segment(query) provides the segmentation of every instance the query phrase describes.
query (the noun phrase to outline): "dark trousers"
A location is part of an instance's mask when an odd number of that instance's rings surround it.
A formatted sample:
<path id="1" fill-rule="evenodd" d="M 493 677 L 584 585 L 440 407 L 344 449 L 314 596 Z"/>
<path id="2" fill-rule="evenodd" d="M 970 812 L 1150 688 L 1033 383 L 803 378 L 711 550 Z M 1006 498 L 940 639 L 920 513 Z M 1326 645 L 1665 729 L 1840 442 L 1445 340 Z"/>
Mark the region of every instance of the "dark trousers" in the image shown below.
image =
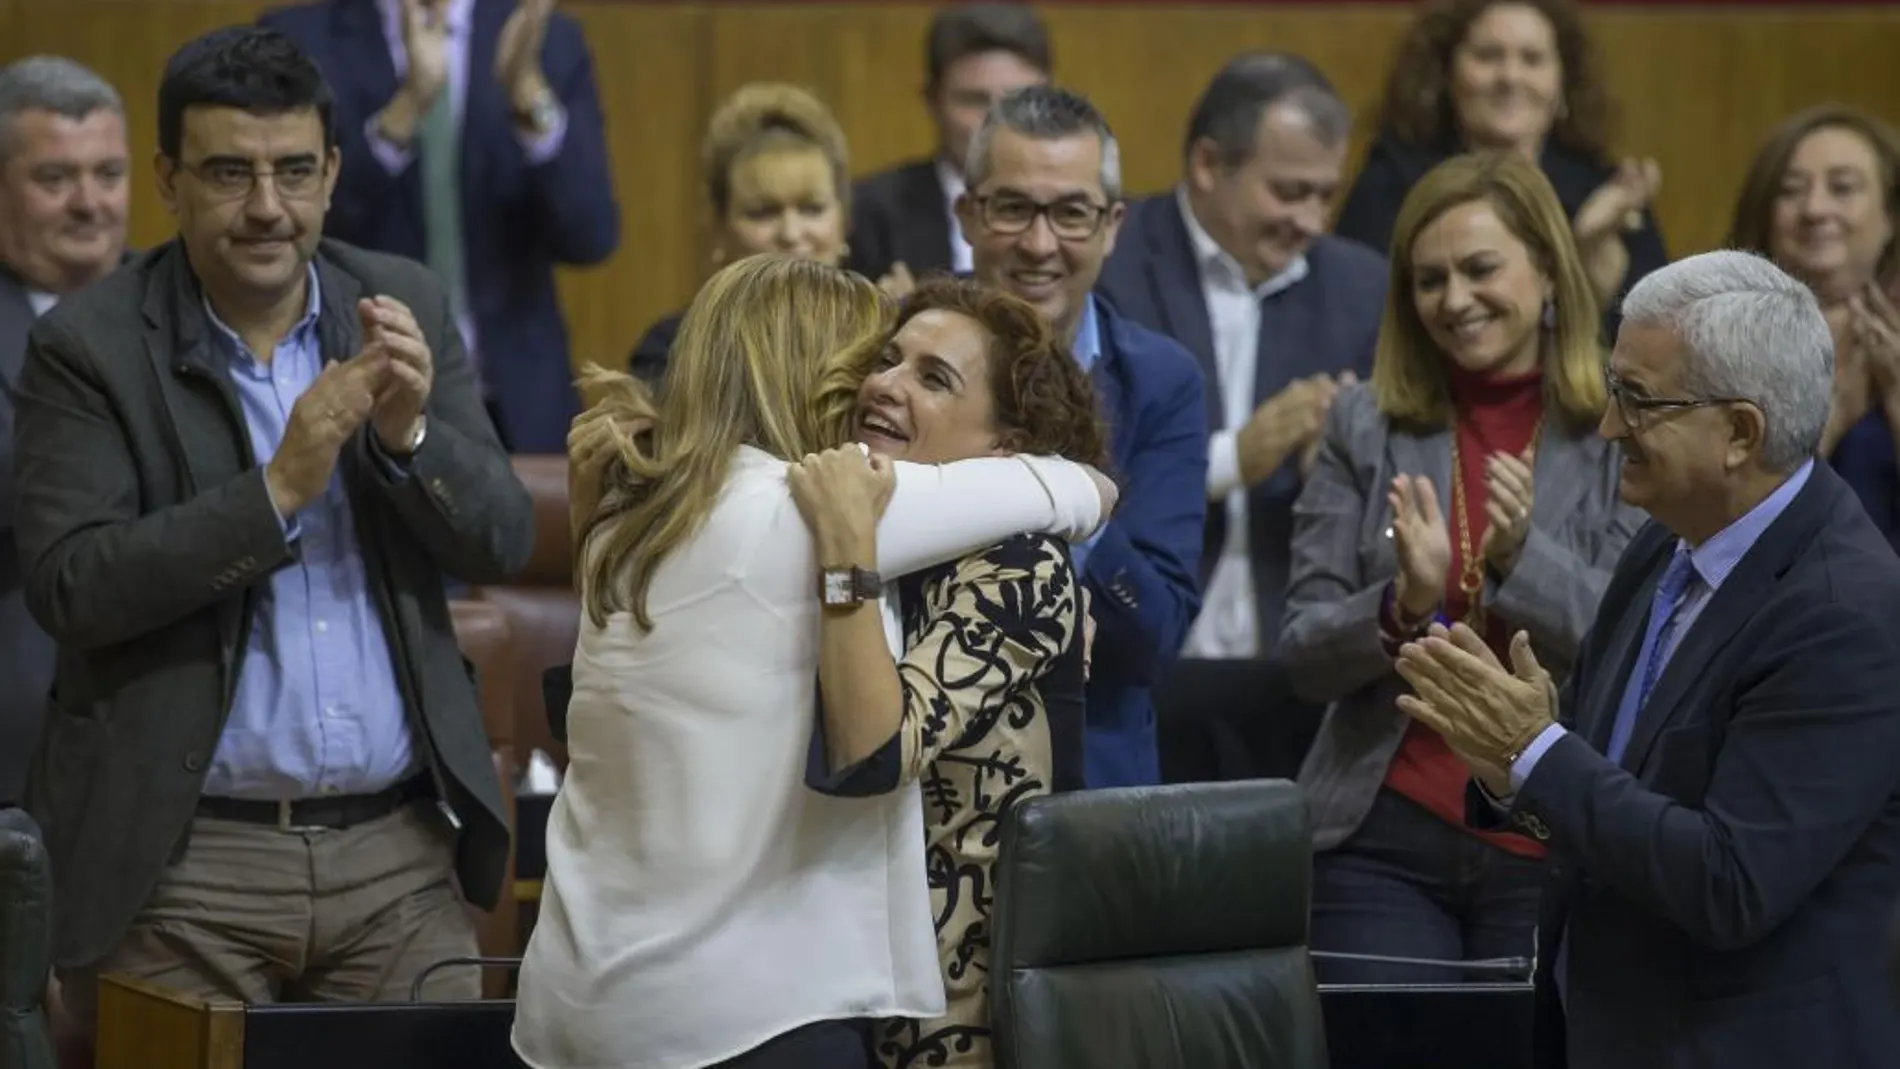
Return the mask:
<path id="1" fill-rule="evenodd" d="M 1387 788 L 1382 788 L 1362 826 L 1337 849 L 1314 856 L 1311 948 L 1320 951 L 1451 961 L 1532 956 L 1542 885 L 1542 862 L 1521 857 L 1487 843 Z M 1524 978 L 1467 973 L 1454 969 L 1319 960 L 1314 964 L 1320 983 L 1423 984 Z"/>
<path id="2" fill-rule="evenodd" d="M 776 1037 L 737 1057 L 717 1064 L 709 1069 L 868 1069 L 872 1064 L 867 1027 L 861 1020 L 819 1022 L 801 1027 Z"/>
<path id="3" fill-rule="evenodd" d="M 1214 782 L 1266 778 L 1294 779 L 1323 717 L 1324 707 L 1302 701 L 1294 694 L 1284 666 L 1272 661 L 1183 659 L 1171 667 L 1156 691 L 1157 733 L 1163 782 L 1168 783 Z"/>

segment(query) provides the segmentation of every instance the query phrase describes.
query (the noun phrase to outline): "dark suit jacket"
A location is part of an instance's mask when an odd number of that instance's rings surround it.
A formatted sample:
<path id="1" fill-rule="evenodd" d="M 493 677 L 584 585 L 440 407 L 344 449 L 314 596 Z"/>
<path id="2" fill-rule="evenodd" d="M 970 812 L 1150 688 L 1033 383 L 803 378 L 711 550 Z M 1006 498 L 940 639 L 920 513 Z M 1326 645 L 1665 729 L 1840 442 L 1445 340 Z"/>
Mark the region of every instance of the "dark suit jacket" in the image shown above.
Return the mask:
<path id="1" fill-rule="evenodd" d="M 665 374 L 671 347 L 679 332 L 683 313 L 674 313 L 663 317 L 650 326 L 637 343 L 629 358 L 628 369 L 631 374 L 652 385 L 657 385 Z"/>
<path id="2" fill-rule="evenodd" d="M 555 286 L 556 264 L 599 264 L 618 247 L 619 222 L 593 69 L 578 23 L 557 13 L 548 28 L 542 54 L 546 77 L 569 114 L 564 146 L 556 158 L 531 167 L 513 129 L 504 90 L 492 75 L 501 28 L 516 5 L 510 0 L 476 0 L 463 131 L 462 191 L 468 300 L 477 326 L 481 375 L 503 425 L 499 429 L 510 450 L 525 453 L 564 453 L 567 429 L 578 408 L 566 330 Z M 332 0 L 265 13 L 259 21 L 292 37 L 319 62 L 336 95 L 335 124 L 343 168 L 326 224 L 326 235 L 364 247 L 424 260 L 426 251 L 421 167 L 414 165 L 392 178 L 370 152 L 365 126 L 399 87 L 374 0 Z"/>
<path id="3" fill-rule="evenodd" d="M 1385 258 L 1355 243 L 1323 235 L 1308 252 L 1309 277 L 1263 301 L 1253 396 L 1256 406 L 1297 379 L 1352 370 L 1363 379 L 1369 377 L 1388 281 Z M 1206 400 L 1210 428 L 1226 422 L 1211 324 L 1192 243 L 1173 191 L 1133 202 L 1098 285 L 1130 319 L 1177 340 L 1194 356 L 1209 384 Z M 1297 460 L 1289 460 L 1281 469 L 1249 490 L 1247 531 L 1261 648 L 1269 651 L 1278 640 L 1289 572 L 1293 506 L 1302 486 Z M 1225 544 L 1229 519 L 1224 501 L 1209 504 L 1199 579 L 1206 584 Z"/>
<path id="4" fill-rule="evenodd" d="M 1591 1069 L 1777 1069 L 1798 1065 L 1872 1069 L 1894 1065 L 1900 1034 L 1880 938 L 1900 885 L 1900 561 L 1839 476 L 1818 463 L 1805 487 L 1742 560 L 1679 642 L 1640 716 L 1620 766 L 1601 755 L 1644 635 L 1651 598 L 1677 539 L 1653 523 L 1636 536 L 1611 579 L 1561 700 L 1570 733 L 1545 753 L 1519 792 L 1511 824 L 1550 846 L 1549 881 L 1539 933 L 1538 1064 Z M 1567 1003 L 1560 1006 L 1552 976 L 1561 938 L 1568 943 Z M 1475 796 L 1469 813 L 1477 824 L 1496 820 Z"/>
<path id="5" fill-rule="evenodd" d="M 1385 133 L 1375 139 L 1334 223 L 1335 233 L 1388 254 L 1399 209 L 1407 193 L 1431 168 L 1465 149 L 1454 144 L 1423 147 L 1408 145 Z M 1539 163 L 1568 217 L 1574 217 L 1592 193 L 1616 173 L 1614 164 L 1590 157 L 1552 141 L 1547 141 Z M 1654 215 L 1646 209 L 1642 229 L 1622 235 L 1630 258 L 1621 289 L 1603 310 L 1605 340 L 1614 340 L 1621 299 L 1640 278 L 1670 262 Z"/>
<path id="6" fill-rule="evenodd" d="M 1190 356 L 1174 341 L 1134 323 L 1097 295 L 1102 352 L 1091 374 L 1100 406 L 1110 424 L 1112 461 L 1122 494 L 1114 516 L 1087 555 L 1083 571 L 1097 625 L 1087 697 L 1086 777 L 1089 787 L 1144 785 L 1160 782 L 1152 689 L 1177 655 L 1200 605 L 1198 571 L 1203 532 L 1208 431 L 1203 377 Z"/>
<path id="7" fill-rule="evenodd" d="M 57 880 L 57 953 L 62 966 L 87 964 L 113 947 L 184 840 L 226 717 L 263 580 L 293 559 L 255 459 L 233 386 L 181 247 L 174 241 L 142 255 L 104 281 L 62 302 L 33 328 L 19 390 L 17 526 L 29 607 L 60 645 L 54 695 L 28 788 L 28 806 L 43 827 Z M 532 506 L 486 416 L 438 279 L 413 262 L 326 241 L 317 260 L 323 300 L 319 327 L 324 360 L 347 359 L 362 344 L 355 303 L 364 296 L 389 294 L 412 308 L 435 355 L 428 434 L 406 479 L 391 480 L 368 453 L 366 427 L 338 460 L 418 745 L 463 827 L 456 859 L 463 890 L 479 906 L 494 904 L 508 853 L 509 829 L 468 665 L 458 651 L 443 590 L 443 573 L 470 583 L 500 582 L 526 565 L 534 538 Z"/>
<path id="8" fill-rule="evenodd" d="M 30 616 L 26 603 L 15 531 L 13 397 L 25 355 L 27 335 L 36 319 L 23 285 L 13 273 L 0 268 L 0 682 L 0 761 L 0 807 L 20 801 L 52 677 L 54 653 L 52 641 Z"/>
<path id="9" fill-rule="evenodd" d="M 860 180 L 854 187 L 850 236 L 850 255 L 846 266 L 876 281 L 901 260 L 916 278 L 928 273 L 949 271 L 952 267 L 951 230 L 949 211 L 933 158 L 908 162 Z"/>

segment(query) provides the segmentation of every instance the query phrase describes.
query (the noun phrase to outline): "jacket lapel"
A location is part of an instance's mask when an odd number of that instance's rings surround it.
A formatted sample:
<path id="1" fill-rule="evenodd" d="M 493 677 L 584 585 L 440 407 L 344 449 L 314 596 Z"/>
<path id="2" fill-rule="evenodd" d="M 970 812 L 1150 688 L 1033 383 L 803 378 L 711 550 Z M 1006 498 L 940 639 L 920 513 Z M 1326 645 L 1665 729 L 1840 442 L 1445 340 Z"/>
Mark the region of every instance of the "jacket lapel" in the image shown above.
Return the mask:
<path id="1" fill-rule="evenodd" d="M 1162 195 L 1152 199 L 1143 230 L 1149 253 L 1143 263 L 1169 333 L 1193 354 L 1212 388 L 1220 381 L 1214 360 L 1211 321 L 1200 286 L 1200 268 L 1175 195 Z M 1218 398 L 1218 389 L 1209 388 L 1209 399 Z"/>
<path id="2" fill-rule="evenodd" d="M 1382 483 L 1373 488 L 1383 502 L 1392 477 L 1401 474 L 1427 477 L 1431 481 L 1441 512 L 1449 523 L 1453 522 L 1450 501 L 1451 495 L 1450 430 L 1440 429 L 1422 435 L 1395 429 L 1387 436 L 1389 468 Z"/>
<path id="3" fill-rule="evenodd" d="M 1608 444 L 1593 432 L 1579 436 L 1558 421 L 1552 419 L 1538 442 L 1533 462 L 1533 502 L 1531 512 L 1533 526 L 1544 531 L 1559 530 L 1567 526 L 1588 491 L 1599 482 L 1598 469 Z"/>
<path id="4" fill-rule="evenodd" d="M 1692 708 L 1686 701 L 1694 684 L 1705 676 L 1705 670 L 1763 604 L 1774 582 L 1787 570 L 1797 552 L 1810 541 L 1824 516 L 1836 479 L 1825 465 L 1817 463 L 1805 487 L 1745 554 L 1679 640 L 1638 717 L 1622 762 L 1624 769 L 1640 773 L 1650 747 L 1669 724 Z M 1646 608 L 1655 587 L 1648 583 L 1642 604 Z"/>
<path id="5" fill-rule="evenodd" d="M 36 318 L 28 298 L 25 285 L 10 271 L 0 267 L 0 403 L 4 403 L 4 391 L 17 384 L 24 359 L 27 336 Z"/>
<path id="6" fill-rule="evenodd" d="M 1616 618 L 1617 622 L 1590 678 L 1584 681 L 1590 688 L 1587 697 L 1580 693 L 1576 720 L 1573 727 L 1582 733 L 1598 753 L 1606 753 L 1616 714 L 1628 685 L 1648 622 L 1647 609 L 1676 540 L 1673 535 L 1660 536 L 1639 568 L 1640 579 Z M 1607 603 L 1599 607 L 1599 614 L 1611 610 Z"/>
<path id="7" fill-rule="evenodd" d="M 898 185 L 897 196 L 901 205 L 898 218 L 918 220 L 916 224 L 902 227 L 894 243 L 900 260 L 920 276 L 930 265 L 942 264 L 946 269 L 954 263 L 951 245 L 950 207 L 933 160 L 921 161 L 903 173 Z"/>

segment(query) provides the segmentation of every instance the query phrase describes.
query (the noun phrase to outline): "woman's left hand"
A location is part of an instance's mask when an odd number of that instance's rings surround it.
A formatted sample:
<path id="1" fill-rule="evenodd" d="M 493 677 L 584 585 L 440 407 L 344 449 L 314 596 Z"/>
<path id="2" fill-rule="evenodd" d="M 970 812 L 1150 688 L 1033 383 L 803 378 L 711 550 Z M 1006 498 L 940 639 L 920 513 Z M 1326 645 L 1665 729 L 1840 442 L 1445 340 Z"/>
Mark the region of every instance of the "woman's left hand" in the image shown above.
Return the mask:
<path id="1" fill-rule="evenodd" d="M 1864 364 L 1872 386 L 1881 402 L 1890 412 L 1900 407 L 1900 312 L 1876 284 L 1870 283 L 1864 292 L 1850 301 L 1850 326 L 1853 345 Z"/>
<path id="2" fill-rule="evenodd" d="M 875 565 L 875 530 L 894 489 L 895 473 L 889 458 L 869 455 L 861 445 L 853 444 L 809 455 L 788 467 L 787 479 L 795 503 L 814 535 L 823 567 L 852 565 L 870 567 Z"/>
<path id="3" fill-rule="evenodd" d="M 1534 499 L 1533 476 L 1529 453 L 1524 456 L 1496 454 L 1487 459 L 1485 468 L 1487 529 L 1481 544 L 1481 554 L 1500 575 L 1508 575 L 1516 563 L 1530 528 L 1530 517 Z"/>

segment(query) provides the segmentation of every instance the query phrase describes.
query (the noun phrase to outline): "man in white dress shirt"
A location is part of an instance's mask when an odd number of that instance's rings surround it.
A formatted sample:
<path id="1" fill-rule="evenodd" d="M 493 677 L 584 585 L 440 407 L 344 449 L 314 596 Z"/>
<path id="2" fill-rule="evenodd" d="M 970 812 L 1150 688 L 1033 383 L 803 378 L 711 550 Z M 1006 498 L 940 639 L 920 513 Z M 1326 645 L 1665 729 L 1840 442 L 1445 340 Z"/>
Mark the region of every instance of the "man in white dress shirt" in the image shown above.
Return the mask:
<path id="1" fill-rule="evenodd" d="M 63 297 L 111 273 L 123 260 L 129 203 L 128 150 L 122 101 L 112 86 L 91 70 L 62 57 L 38 56 L 19 60 L 0 70 L 0 682 L 0 805 L 20 802 L 26 771 L 35 747 L 54 664 L 54 645 L 32 618 L 25 605 L 14 533 L 13 399 L 31 325 Z"/>
<path id="2" fill-rule="evenodd" d="M 1351 118 L 1325 74 L 1299 56 L 1249 52 L 1230 61 L 1213 78 L 1192 111 L 1184 144 L 1183 179 L 1175 191 L 1132 204 L 1100 286 L 1127 316 L 1180 341 L 1197 359 L 1209 381 L 1208 519 L 1202 561 L 1204 599 L 1164 705 L 1164 755 L 1169 779 L 1233 778 L 1294 772 L 1318 714 L 1297 715 L 1291 691 L 1273 666 L 1292 529 L 1292 505 L 1338 386 L 1369 373 L 1387 284 L 1385 260 L 1376 252 L 1324 233 L 1345 166 Z"/>

